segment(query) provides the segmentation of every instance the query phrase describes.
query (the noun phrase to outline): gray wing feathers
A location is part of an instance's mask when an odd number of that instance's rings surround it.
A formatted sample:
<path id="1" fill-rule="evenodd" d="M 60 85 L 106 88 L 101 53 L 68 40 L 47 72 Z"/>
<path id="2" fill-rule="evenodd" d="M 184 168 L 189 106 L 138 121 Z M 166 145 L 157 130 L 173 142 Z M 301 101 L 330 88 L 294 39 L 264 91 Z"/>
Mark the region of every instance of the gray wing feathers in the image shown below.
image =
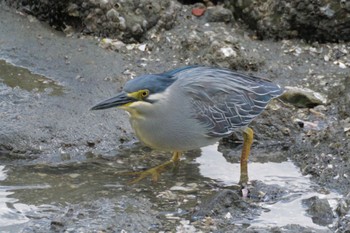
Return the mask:
<path id="1" fill-rule="evenodd" d="M 197 67 L 178 73 L 178 82 L 185 94 L 191 96 L 191 103 L 193 107 L 193 117 L 208 129 L 208 136 L 217 137 L 221 137 L 229 135 L 237 129 L 247 125 L 258 115 L 264 110 L 267 104 L 271 99 L 280 95 L 284 91 L 279 86 L 268 81 L 256 77 L 248 76 L 225 69 L 221 69 L 205 67 Z"/>

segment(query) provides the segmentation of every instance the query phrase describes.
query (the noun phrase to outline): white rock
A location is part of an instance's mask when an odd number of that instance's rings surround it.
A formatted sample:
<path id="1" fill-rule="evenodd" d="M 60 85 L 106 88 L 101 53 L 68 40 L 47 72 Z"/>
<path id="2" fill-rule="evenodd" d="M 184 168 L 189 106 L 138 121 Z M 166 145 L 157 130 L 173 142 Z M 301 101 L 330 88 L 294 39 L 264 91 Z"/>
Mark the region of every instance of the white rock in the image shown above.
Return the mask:
<path id="1" fill-rule="evenodd" d="M 230 47 L 224 47 L 220 49 L 220 52 L 226 57 L 236 57 L 237 55 L 236 51 L 235 51 Z"/>

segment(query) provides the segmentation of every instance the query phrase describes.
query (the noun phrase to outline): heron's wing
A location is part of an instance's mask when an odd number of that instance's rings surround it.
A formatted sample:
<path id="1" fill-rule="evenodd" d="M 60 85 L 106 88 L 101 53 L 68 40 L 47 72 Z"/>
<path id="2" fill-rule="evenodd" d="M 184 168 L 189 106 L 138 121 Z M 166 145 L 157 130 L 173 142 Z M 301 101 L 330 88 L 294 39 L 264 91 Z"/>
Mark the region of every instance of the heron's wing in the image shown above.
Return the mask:
<path id="1" fill-rule="evenodd" d="M 195 67 L 178 73 L 179 84 L 183 89 L 191 98 L 191 103 L 193 106 L 193 117 L 208 129 L 208 136 L 221 137 L 229 135 L 239 128 L 246 126 L 257 116 L 262 112 L 271 99 L 280 95 L 283 91 L 281 87 L 268 81 L 263 79 L 234 72 L 226 69 L 222 69 L 203 67 Z"/>

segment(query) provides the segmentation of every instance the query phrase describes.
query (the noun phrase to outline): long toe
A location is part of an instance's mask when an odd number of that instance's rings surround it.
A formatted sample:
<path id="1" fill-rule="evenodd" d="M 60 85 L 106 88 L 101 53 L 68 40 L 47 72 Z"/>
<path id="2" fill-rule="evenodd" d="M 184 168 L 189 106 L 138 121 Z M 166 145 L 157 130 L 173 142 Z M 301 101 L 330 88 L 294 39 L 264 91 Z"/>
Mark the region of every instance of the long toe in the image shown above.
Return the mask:
<path id="1" fill-rule="evenodd" d="M 144 171 L 134 172 L 129 172 L 123 173 L 120 175 L 125 175 L 136 176 L 138 177 L 134 179 L 129 182 L 129 184 L 133 184 L 137 183 L 142 180 L 148 177 L 151 177 L 152 181 L 155 183 L 158 181 L 160 176 L 162 172 L 166 171 L 169 167 L 174 166 L 174 162 L 171 160 L 152 168 L 148 169 Z"/>

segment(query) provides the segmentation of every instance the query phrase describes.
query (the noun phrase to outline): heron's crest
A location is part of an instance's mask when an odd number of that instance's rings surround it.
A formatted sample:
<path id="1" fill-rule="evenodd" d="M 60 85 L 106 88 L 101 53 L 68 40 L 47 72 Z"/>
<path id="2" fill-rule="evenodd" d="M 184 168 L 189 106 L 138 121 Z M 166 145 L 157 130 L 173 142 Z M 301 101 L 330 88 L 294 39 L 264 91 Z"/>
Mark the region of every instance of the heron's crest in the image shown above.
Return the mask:
<path id="1" fill-rule="evenodd" d="M 130 92 L 135 92 L 139 90 L 145 89 L 149 90 L 151 94 L 159 93 L 162 92 L 168 88 L 176 79 L 173 79 L 170 75 L 162 74 L 150 74 L 146 75 L 143 75 L 131 80 L 126 83 L 123 89 L 127 92 L 132 93 Z"/>
<path id="2" fill-rule="evenodd" d="M 135 92 L 139 90 L 145 89 L 150 90 L 151 94 L 160 93 L 164 91 L 177 80 L 177 74 L 183 71 L 191 69 L 196 67 L 198 66 L 184 66 L 186 67 L 182 67 L 171 70 L 164 73 L 156 74 L 151 74 L 143 75 L 136 77 L 136 78 L 129 81 L 125 84 L 124 89 L 127 92 Z"/>

